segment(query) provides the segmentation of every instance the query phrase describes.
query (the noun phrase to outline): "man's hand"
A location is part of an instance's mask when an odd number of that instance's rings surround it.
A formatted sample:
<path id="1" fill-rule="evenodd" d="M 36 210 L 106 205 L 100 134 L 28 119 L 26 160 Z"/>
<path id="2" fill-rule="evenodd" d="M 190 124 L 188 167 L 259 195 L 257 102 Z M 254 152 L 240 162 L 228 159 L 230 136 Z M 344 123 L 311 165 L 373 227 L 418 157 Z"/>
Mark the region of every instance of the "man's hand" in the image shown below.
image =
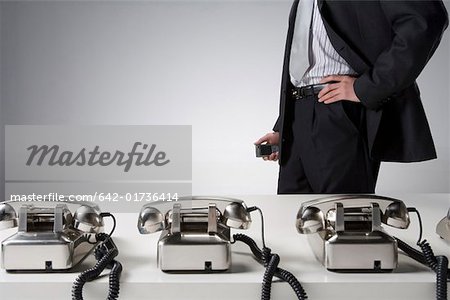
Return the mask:
<path id="1" fill-rule="evenodd" d="M 274 145 L 278 145 L 279 143 L 279 133 L 277 132 L 270 132 L 272 133 L 268 133 L 256 141 L 254 144 L 257 145 L 264 143 L 266 143 Z M 270 155 L 271 156 L 263 157 L 264 160 L 277 161 L 278 159 L 278 152 L 275 152 Z"/>
<path id="2" fill-rule="evenodd" d="M 336 83 L 332 83 L 327 85 L 324 89 L 322 89 L 318 95 L 319 101 L 323 103 L 328 104 L 343 100 L 348 101 L 357 102 L 361 102 L 356 95 L 354 89 L 353 85 L 356 79 L 357 78 L 349 76 L 343 75 L 331 75 L 323 78 L 320 83 L 325 83 L 331 81 L 336 81 Z"/>

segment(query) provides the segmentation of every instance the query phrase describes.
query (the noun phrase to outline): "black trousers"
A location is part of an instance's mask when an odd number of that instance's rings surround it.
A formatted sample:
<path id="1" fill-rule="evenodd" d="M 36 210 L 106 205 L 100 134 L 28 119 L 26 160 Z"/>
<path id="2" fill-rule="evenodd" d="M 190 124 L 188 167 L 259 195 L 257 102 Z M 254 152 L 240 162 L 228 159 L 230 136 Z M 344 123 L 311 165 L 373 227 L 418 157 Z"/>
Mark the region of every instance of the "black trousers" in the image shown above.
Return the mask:
<path id="1" fill-rule="evenodd" d="M 294 112 L 290 113 L 292 121 L 285 125 L 283 148 L 283 155 L 288 158 L 280 165 L 278 187 L 278 194 L 319 193 L 374 193 L 380 162 L 372 160 L 369 155 L 365 130 L 365 110 L 361 104 L 348 101 L 341 101 L 330 104 L 319 103 L 316 95 L 299 100 L 294 100 Z"/>

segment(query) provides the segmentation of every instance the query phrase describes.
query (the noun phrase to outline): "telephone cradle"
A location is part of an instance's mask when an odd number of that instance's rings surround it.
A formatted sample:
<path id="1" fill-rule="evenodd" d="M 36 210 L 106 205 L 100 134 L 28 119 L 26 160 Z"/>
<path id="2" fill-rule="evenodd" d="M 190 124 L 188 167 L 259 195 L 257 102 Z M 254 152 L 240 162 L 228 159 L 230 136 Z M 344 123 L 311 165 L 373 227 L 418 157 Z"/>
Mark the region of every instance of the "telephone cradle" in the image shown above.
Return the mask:
<path id="1" fill-rule="evenodd" d="M 449 209 L 446 217 L 443 218 L 437 225 L 436 229 L 436 233 L 443 239 L 449 242 L 450 242 L 450 209 Z"/>
<path id="2" fill-rule="evenodd" d="M 316 257 L 328 270 L 344 272 L 354 271 L 369 272 L 384 272 L 391 271 L 397 267 L 398 257 L 397 240 L 384 231 L 382 224 L 404 229 L 408 227 L 410 222 L 408 211 L 404 203 L 400 200 L 372 195 L 340 195 L 304 202 L 298 212 L 296 226 L 299 233 L 306 234 L 310 245 Z"/>
<path id="3" fill-rule="evenodd" d="M 103 222 L 99 208 L 95 205 L 88 203 L 77 204 L 77 208 L 73 214 L 69 208 L 73 206 L 74 202 L 69 203 L 59 202 L 42 202 L 24 205 L 24 202 L 6 202 L 0 203 L 0 229 L 18 227 L 18 231 L 2 242 L 2 267 L 8 271 L 32 271 L 47 272 L 68 270 L 83 260 L 95 247 L 97 243 L 89 240 L 103 229 Z"/>
<path id="4" fill-rule="evenodd" d="M 184 197 L 172 202 L 156 202 L 145 205 L 141 210 L 138 221 L 138 228 L 141 235 L 161 231 L 160 237 L 158 241 L 157 252 L 158 267 L 164 272 L 187 272 L 196 271 L 200 272 L 225 271 L 231 267 L 231 251 L 230 228 L 247 229 L 251 222 L 250 215 L 245 204 L 242 200 L 218 197 Z"/>

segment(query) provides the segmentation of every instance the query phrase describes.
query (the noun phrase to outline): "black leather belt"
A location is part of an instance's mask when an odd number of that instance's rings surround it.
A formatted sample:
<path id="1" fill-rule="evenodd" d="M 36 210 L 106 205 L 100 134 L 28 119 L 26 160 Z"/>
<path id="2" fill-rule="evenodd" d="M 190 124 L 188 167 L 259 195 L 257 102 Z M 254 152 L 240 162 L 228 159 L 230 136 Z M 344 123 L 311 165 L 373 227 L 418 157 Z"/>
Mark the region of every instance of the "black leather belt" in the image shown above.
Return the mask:
<path id="1" fill-rule="evenodd" d="M 300 87 L 293 87 L 291 93 L 294 100 L 300 100 L 306 98 L 306 97 L 316 95 L 324 88 L 329 84 L 334 83 L 336 83 L 336 81 L 333 81 L 329 82 L 320 84 L 316 84 Z"/>

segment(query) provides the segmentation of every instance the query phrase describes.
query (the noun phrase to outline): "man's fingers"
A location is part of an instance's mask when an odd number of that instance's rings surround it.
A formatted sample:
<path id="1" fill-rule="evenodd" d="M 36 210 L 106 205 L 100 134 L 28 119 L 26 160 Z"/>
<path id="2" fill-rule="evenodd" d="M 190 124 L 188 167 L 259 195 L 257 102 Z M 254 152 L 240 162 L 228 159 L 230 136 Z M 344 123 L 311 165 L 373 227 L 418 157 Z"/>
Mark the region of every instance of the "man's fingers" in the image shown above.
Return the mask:
<path id="1" fill-rule="evenodd" d="M 279 152 L 277 152 L 279 151 L 271 153 L 269 156 L 264 156 L 261 158 L 265 161 L 276 161 L 278 160 Z"/>
<path id="2" fill-rule="evenodd" d="M 273 144 L 278 144 L 279 142 L 279 133 L 277 132 L 273 133 L 268 133 L 259 139 L 253 144 L 258 145 L 259 145 L 266 142 L 266 143 Z M 275 153 L 272 153 L 268 156 L 263 156 L 262 159 L 266 161 L 266 160 L 270 160 L 275 161 L 273 160 L 278 160 L 278 152 L 273 152 Z"/>
<path id="3" fill-rule="evenodd" d="M 253 143 L 256 145 L 262 144 L 263 143 L 274 144 L 278 144 L 279 137 L 278 133 L 268 133 L 262 137 L 255 142 Z"/>
<path id="4" fill-rule="evenodd" d="M 274 159 L 275 161 L 276 154 L 275 153 L 271 153 L 269 156 L 269 160 L 273 161 Z"/>
<path id="5" fill-rule="evenodd" d="M 278 159 L 279 153 L 277 152 L 279 151 L 275 152 L 270 155 L 270 159 L 274 161 L 277 161 Z"/>
<path id="6" fill-rule="evenodd" d="M 345 75 L 332 75 L 324 77 L 321 81 L 321 83 L 325 83 L 331 81 L 337 81 L 337 83 L 333 83 L 329 84 L 319 92 L 318 97 L 318 101 L 325 104 L 328 104 L 343 100 L 353 101 L 356 102 L 360 102 L 356 95 L 354 91 L 353 84 L 356 79 L 353 77 Z"/>
<path id="7" fill-rule="evenodd" d="M 340 94 L 340 93 L 336 91 L 332 91 L 328 93 L 327 94 L 320 98 L 319 97 L 319 102 L 325 102 L 333 98 L 337 98 Z"/>
<path id="8" fill-rule="evenodd" d="M 340 86 L 340 84 L 339 83 L 335 83 L 333 84 L 329 84 L 319 92 L 318 97 L 320 98 L 326 94 L 331 91 L 339 88 Z"/>
<path id="9" fill-rule="evenodd" d="M 267 142 L 269 138 L 269 134 L 266 134 L 255 142 L 253 143 L 256 145 L 258 145 L 264 142 Z"/>

